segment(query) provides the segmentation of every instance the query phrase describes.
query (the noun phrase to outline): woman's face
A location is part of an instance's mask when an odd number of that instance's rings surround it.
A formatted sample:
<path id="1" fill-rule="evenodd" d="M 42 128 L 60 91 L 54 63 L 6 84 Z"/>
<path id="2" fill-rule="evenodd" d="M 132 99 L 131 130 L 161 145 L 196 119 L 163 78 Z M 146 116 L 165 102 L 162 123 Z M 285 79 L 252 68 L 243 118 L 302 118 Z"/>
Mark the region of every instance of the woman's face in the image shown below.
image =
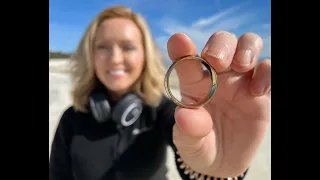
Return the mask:
<path id="1" fill-rule="evenodd" d="M 140 31 L 133 21 L 123 18 L 112 18 L 106 20 L 101 24 L 97 30 L 96 38 L 94 44 L 93 61 L 96 74 L 99 80 L 111 91 L 118 94 L 126 92 L 140 76 L 143 69 L 144 63 L 144 50 L 143 46 L 142 37 Z"/>

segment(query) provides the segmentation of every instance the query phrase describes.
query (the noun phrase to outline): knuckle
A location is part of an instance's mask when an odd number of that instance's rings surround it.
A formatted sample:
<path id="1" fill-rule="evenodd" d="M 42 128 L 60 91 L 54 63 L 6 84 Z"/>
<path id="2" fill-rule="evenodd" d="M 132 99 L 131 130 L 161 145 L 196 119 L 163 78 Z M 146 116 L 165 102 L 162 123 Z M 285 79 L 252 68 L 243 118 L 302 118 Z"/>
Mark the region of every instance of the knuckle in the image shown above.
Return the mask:
<path id="1" fill-rule="evenodd" d="M 236 35 L 233 33 L 227 31 L 221 30 L 217 31 L 213 34 L 213 38 L 215 36 L 226 36 L 230 38 L 237 39 Z"/>
<path id="2" fill-rule="evenodd" d="M 251 39 L 256 39 L 261 37 L 257 34 L 252 32 L 247 32 L 243 34 L 243 37 Z"/>
<path id="3" fill-rule="evenodd" d="M 239 39 L 240 43 L 244 43 L 248 45 L 246 46 L 250 46 L 258 49 L 262 49 L 263 45 L 263 41 L 261 37 L 260 36 L 256 34 L 251 32 L 246 32 L 248 33 L 244 33 Z"/>

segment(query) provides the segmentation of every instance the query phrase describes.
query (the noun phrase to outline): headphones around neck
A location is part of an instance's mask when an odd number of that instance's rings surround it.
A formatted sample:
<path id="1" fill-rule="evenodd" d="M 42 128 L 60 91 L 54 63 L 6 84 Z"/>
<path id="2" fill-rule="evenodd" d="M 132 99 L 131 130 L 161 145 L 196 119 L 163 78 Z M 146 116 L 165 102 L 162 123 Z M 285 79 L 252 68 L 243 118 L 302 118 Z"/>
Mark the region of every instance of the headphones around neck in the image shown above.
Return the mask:
<path id="1" fill-rule="evenodd" d="M 105 90 L 101 90 L 99 91 L 95 91 L 90 95 L 89 100 L 89 106 L 95 120 L 99 123 L 101 123 L 106 122 L 111 120 L 118 124 L 120 124 L 125 127 L 132 125 L 140 116 L 142 114 L 143 108 L 143 103 L 142 99 L 137 96 L 136 94 L 132 93 L 127 93 L 113 106 L 112 107 L 108 99 L 108 95 Z"/>

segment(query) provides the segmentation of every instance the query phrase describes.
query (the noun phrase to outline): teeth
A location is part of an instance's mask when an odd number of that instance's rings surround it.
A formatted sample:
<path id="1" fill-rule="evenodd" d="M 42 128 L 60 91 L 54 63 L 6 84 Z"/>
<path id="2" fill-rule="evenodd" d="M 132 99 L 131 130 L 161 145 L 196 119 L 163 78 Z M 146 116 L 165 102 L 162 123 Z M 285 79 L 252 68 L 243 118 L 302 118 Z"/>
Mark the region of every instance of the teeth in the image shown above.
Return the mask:
<path id="1" fill-rule="evenodd" d="M 110 74 L 113 75 L 123 75 L 124 74 L 124 70 L 118 70 L 116 71 L 110 71 Z"/>

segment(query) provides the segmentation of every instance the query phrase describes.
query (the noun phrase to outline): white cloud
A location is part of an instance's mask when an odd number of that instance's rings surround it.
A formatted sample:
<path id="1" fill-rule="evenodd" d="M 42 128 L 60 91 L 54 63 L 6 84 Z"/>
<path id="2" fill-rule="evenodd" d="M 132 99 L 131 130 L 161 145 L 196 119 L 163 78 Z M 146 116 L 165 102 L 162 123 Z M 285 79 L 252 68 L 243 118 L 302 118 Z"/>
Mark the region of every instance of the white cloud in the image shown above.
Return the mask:
<path id="1" fill-rule="evenodd" d="M 209 25 L 231 14 L 235 11 L 240 9 L 240 6 L 234 6 L 236 7 L 232 7 L 224 11 L 210 17 L 206 18 L 202 18 L 192 24 L 193 27 L 203 27 L 207 25 Z"/>
<path id="2" fill-rule="evenodd" d="M 158 43 L 168 59 L 169 60 L 167 53 L 166 47 L 168 38 L 172 35 L 177 32 L 181 32 L 187 34 L 193 41 L 197 47 L 199 54 L 211 35 L 215 32 L 219 30 L 223 30 L 235 33 L 238 37 L 244 33 L 250 31 L 254 30 L 254 32 L 261 36 L 264 41 L 264 48 L 261 57 L 271 57 L 271 42 L 270 27 L 270 23 L 263 22 L 259 22 L 259 9 L 250 10 L 246 9 L 244 5 L 240 6 L 235 6 L 213 15 L 209 17 L 205 17 L 201 18 L 194 22 L 187 24 L 183 23 L 177 19 L 165 17 L 160 22 L 161 26 L 163 29 L 163 35 L 156 38 L 157 43 Z"/>

